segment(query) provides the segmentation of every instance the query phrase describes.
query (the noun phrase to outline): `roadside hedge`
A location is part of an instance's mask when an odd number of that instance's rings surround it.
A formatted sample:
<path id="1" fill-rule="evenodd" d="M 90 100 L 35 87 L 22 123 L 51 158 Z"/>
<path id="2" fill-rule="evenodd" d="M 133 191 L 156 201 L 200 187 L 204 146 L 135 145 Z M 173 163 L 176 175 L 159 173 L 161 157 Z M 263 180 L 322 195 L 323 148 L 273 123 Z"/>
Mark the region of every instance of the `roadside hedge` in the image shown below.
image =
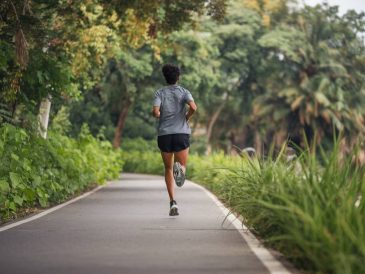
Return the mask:
<path id="1" fill-rule="evenodd" d="M 19 212 L 25 209 L 37 207 L 43 208 L 55 204 L 60 203 L 96 184 L 101 184 L 110 179 L 118 177 L 122 169 L 123 161 L 120 152 L 113 150 L 110 142 L 98 140 L 91 135 L 85 126 L 78 137 L 74 140 L 59 133 L 50 131 L 47 139 L 43 139 L 36 134 L 9 124 L 5 124 L 0 127 L 0 157 L 1 161 L 0 170 L 0 221 L 15 217 Z"/>

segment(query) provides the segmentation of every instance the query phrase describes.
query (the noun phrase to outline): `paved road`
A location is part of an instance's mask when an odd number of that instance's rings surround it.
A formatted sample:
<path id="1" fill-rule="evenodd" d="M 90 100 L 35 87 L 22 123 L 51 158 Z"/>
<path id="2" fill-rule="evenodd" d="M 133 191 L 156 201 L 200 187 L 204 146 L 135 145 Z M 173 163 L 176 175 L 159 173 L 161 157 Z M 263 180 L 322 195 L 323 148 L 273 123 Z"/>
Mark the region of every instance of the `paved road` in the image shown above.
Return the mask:
<path id="1" fill-rule="evenodd" d="M 43 274 L 85 274 L 127 274 L 131 273 L 152 274 L 179 274 L 186 273 L 199 274 L 203 273 L 216 274 L 250 273 L 259 274 L 269 273 L 260 261 L 251 251 L 237 230 L 228 224 L 222 227 L 221 223 L 224 217 L 217 205 L 199 188 L 189 182 L 181 189 L 177 189 L 177 199 L 180 209 L 180 217 L 168 217 L 169 208 L 166 190 L 162 177 L 154 176 L 123 174 L 121 181 L 116 181 L 87 197 L 31 222 L 0 232 L 0 274 Z"/>

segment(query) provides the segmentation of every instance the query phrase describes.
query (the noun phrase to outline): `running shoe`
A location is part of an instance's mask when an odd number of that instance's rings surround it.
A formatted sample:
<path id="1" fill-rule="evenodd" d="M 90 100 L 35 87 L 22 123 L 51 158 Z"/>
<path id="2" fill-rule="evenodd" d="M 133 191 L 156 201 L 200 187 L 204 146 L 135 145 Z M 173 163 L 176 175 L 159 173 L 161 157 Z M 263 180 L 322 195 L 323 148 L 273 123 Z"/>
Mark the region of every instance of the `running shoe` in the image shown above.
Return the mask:
<path id="1" fill-rule="evenodd" d="M 176 202 L 177 201 L 174 200 L 170 201 L 170 207 L 169 216 L 175 216 L 179 215 L 178 211 L 178 207 Z"/>
<path id="2" fill-rule="evenodd" d="M 178 187 L 182 187 L 185 181 L 185 175 L 181 165 L 179 162 L 175 162 L 173 168 L 173 174 L 175 181 L 175 182 Z"/>

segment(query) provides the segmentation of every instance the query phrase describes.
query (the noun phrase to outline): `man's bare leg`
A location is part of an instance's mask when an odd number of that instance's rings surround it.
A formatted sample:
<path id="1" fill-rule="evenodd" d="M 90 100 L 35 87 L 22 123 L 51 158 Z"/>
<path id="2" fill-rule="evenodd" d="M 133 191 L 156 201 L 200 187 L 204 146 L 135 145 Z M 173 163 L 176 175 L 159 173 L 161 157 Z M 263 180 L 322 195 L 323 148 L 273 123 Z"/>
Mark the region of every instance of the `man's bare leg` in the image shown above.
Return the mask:
<path id="1" fill-rule="evenodd" d="M 179 162 L 182 166 L 184 173 L 186 172 L 186 166 L 188 157 L 189 149 L 190 148 L 187 148 L 181 151 L 177 152 L 174 153 L 175 162 Z"/>
<path id="2" fill-rule="evenodd" d="M 170 200 L 170 201 L 174 200 L 174 187 L 173 168 L 173 158 L 174 154 L 172 153 L 165 152 L 161 152 L 161 155 L 164 163 L 165 171 L 165 180 L 168 193 Z"/>

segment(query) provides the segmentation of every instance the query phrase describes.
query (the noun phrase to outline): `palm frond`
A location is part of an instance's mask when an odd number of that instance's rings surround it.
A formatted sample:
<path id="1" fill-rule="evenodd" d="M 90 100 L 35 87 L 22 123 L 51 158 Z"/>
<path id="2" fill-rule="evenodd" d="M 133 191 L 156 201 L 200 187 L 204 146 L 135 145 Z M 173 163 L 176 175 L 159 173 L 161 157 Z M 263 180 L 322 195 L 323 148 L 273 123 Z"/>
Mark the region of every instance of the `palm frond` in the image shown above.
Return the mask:
<path id="1" fill-rule="evenodd" d="M 13 119 L 12 114 L 13 113 L 9 110 L 8 106 L 2 103 L 0 103 L 0 125 L 5 122 L 8 123 L 15 124 L 15 119 Z"/>

